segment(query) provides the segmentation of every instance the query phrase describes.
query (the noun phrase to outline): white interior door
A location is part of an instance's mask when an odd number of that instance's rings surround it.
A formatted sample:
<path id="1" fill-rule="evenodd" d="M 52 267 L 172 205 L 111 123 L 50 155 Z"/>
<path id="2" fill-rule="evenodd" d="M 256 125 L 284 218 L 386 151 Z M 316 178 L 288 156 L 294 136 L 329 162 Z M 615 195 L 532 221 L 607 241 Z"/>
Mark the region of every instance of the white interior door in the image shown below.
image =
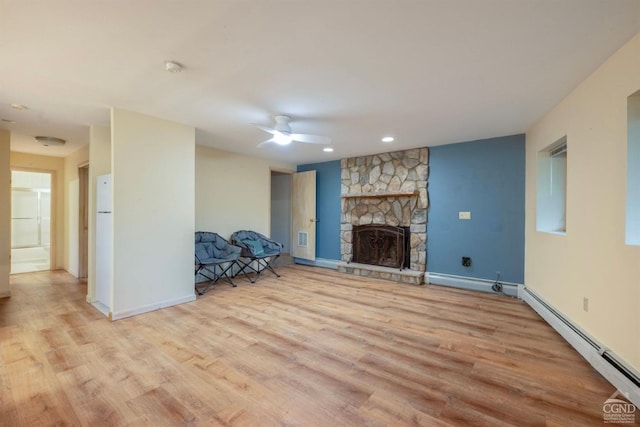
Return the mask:
<path id="1" fill-rule="evenodd" d="M 315 260 L 316 224 L 316 171 L 304 172 L 292 174 L 292 213 L 291 218 L 292 224 L 291 255 L 296 258 L 311 260 Z"/>

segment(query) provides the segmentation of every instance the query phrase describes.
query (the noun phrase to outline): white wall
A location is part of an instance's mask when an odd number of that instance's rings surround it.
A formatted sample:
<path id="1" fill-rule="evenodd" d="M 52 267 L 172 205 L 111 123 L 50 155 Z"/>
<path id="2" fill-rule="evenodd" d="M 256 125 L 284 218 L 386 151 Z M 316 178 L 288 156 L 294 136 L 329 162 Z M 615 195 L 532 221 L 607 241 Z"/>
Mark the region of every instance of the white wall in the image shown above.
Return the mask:
<path id="1" fill-rule="evenodd" d="M 626 177 L 627 153 L 627 97 L 640 89 L 640 33 L 610 58 L 557 106 L 527 132 L 526 177 L 525 284 L 541 296 L 602 343 L 637 369 L 640 369 L 640 247 L 625 244 Z M 556 235 L 536 231 L 536 169 L 537 153 L 566 134 L 569 150 L 567 161 L 567 235 Z M 583 298 L 589 298 L 588 312 L 583 310 Z"/>
<path id="2" fill-rule="evenodd" d="M 95 286 L 96 276 L 95 272 L 96 258 L 95 248 L 96 234 L 96 200 L 97 176 L 105 174 L 111 173 L 111 131 L 109 127 L 95 126 L 91 126 L 89 134 L 89 181 L 88 185 L 89 189 L 88 194 L 88 253 L 87 302 L 95 302 Z"/>
<path id="3" fill-rule="evenodd" d="M 9 280 L 10 270 L 11 240 L 11 193 L 10 144 L 10 132 L 0 129 L 0 298 L 6 297 L 10 296 Z"/>
<path id="4" fill-rule="evenodd" d="M 180 303 L 194 300 L 193 249 L 194 219 L 194 183 L 195 129 L 190 127 L 112 107 L 111 114 L 113 200 L 113 282 L 112 315 L 116 319 Z"/>
<path id="5" fill-rule="evenodd" d="M 78 276 L 79 246 L 79 185 L 78 166 L 85 164 L 89 161 L 89 145 L 86 145 L 64 158 L 64 183 L 65 192 L 64 197 L 65 201 L 64 206 L 64 219 L 65 233 L 63 241 L 63 268 L 76 277 Z"/>
<path id="6" fill-rule="evenodd" d="M 197 231 L 208 231 L 215 232 L 228 239 L 235 230 L 250 229 L 270 236 L 271 197 L 271 170 L 295 171 L 295 165 L 289 163 L 246 156 L 202 146 L 196 146 L 196 213 L 195 222 Z"/>

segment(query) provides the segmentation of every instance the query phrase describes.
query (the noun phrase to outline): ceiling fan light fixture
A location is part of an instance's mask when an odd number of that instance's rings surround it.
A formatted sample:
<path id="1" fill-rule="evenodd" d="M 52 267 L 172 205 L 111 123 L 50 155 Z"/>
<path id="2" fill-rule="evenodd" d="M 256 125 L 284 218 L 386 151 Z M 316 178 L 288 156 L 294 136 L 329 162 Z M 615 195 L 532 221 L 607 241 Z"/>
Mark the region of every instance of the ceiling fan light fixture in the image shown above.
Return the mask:
<path id="1" fill-rule="evenodd" d="M 290 118 L 289 116 L 283 115 L 278 115 L 280 116 L 275 116 L 274 119 L 276 124 L 274 128 L 275 130 L 280 132 L 284 134 L 290 134 L 291 132 L 291 128 L 289 124 Z"/>
<path id="2" fill-rule="evenodd" d="M 258 124 L 253 124 L 258 128 L 272 135 L 270 139 L 261 143 L 256 147 L 260 148 L 268 144 L 275 144 L 283 146 L 289 145 L 293 142 L 315 144 L 330 144 L 332 139 L 322 136 L 309 134 L 292 132 L 291 126 L 289 125 L 290 117 L 283 115 L 274 116 L 275 126 L 271 127 L 262 126 Z"/>
<path id="3" fill-rule="evenodd" d="M 276 130 L 273 135 L 273 140 L 276 144 L 281 145 L 287 145 L 291 143 L 292 141 L 290 134 L 284 133 L 278 130 Z"/>
<path id="4" fill-rule="evenodd" d="M 37 142 L 45 146 L 58 146 L 63 145 L 67 142 L 66 141 L 62 139 L 48 136 L 36 136 L 35 138 Z"/>

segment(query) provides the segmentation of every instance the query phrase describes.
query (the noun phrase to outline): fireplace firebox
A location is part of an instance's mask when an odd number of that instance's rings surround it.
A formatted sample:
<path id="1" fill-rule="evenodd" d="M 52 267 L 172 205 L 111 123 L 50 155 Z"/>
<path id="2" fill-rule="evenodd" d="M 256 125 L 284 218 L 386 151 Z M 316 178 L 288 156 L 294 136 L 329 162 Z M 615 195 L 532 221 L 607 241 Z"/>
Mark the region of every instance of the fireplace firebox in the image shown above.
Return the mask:
<path id="1" fill-rule="evenodd" d="M 400 227 L 384 225 L 361 225 L 353 227 L 353 262 L 364 264 L 403 269 L 409 267 L 410 260 L 409 227 Z"/>

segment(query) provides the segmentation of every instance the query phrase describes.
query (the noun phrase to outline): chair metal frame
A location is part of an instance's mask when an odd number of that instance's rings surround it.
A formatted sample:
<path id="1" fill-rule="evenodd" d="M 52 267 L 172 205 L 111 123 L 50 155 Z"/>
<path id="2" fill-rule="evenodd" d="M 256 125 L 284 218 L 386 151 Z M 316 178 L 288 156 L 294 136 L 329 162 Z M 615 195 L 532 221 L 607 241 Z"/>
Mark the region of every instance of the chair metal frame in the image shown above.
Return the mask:
<path id="1" fill-rule="evenodd" d="M 237 264 L 237 260 L 235 261 L 225 261 L 217 263 L 199 263 L 195 264 L 195 268 L 194 277 L 199 274 L 204 277 L 210 280 L 207 285 L 203 290 L 198 289 L 197 285 L 203 282 L 195 283 L 195 289 L 198 295 L 202 295 L 208 291 L 217 281 L 223 278 L 229 282 L 233 288 L 238 286 L 232 281 L 232 277 L 228 273 L 232 267 Z M 228 264 L 225 268 L 224 264 Z M 220 272 L 216 272 L 217 268 Z"/>
<path id="2" fill-rule="evenodd" d="M 221 240 L 229 246 L 232 246 L 236 248 L 236 255 L 234 259 L 226 258 L 214 258 L 214 261 L 208 262 L 201 260 L 196 251 L 195 255 L 194 278 L 198 276 L 198 274 L 210 280 L 206 287 L 202 290 L 198 289 L 198 284 L 203 282 L 195 283 L 194 286 L 195 290 L 198 295 L 202 295 L 208 291 L 216 282 L 222 278 L 226 280 L 232 287 L 237 287 L 229 273 L 235 264 L 239 266 L 238 261 L 240 255 L 241 249 L 220 236 L 216 233 L 202 232 L 197 232 L 196 235 L 199 233 L 205 233 L 215 235 L 216 240 Z M 213 244 L 213 242 L 196 242 L 196 244 L 201 243 L 209 243 Z"/>
<path id="3" fill-rule="evenodd" d="M 235 274 L 243 273 L 248 280 L 252 283 L 255 283 L 264 271 L 268 270 L 278 277 L 281 277 L 275 270 L 272 264 L 274 262 L 279 258 L 280 254 L 275 255 L 271 255 L 260 257 L 246 257 L 242 256 L 238 259 L 237 263 L 241 269 Z M 246 270 L 248 269 L 256 274 L 255 278 L 252 281 Z M 258 265 L 255 267 L 252 265 L 254 262 Z M 248 261 L 244 261 L 243 258 L 248 259 Z"/>
<path id="4" fill-rule="evenodd" d="M 280 256 L 283 246 L 281 243 L 274 241 L 259 233 L 248 230 L 240 230 L 232 234 L 231 239 L 231 243 L 243 249 L 237 262 L 240 269 L 236 274 L 244 273 L 245 277 L 252 283 L 256 282 L 266 270 L 271 271 L 277 278 L 281 277 L 275 270 L 273 264 Z M 265 243 L 271 247 L 278 247 L 278 252 L 274 253 L 270 252 L 263 255 L 255 255 L 252 249 L 238 238 L 239 233 L 249 233 L 260 241 Z M 256 273 L 256 277 L 252 280 L 247 271 Z M 255 261 L 256 265 L 252 265 Z"/>

